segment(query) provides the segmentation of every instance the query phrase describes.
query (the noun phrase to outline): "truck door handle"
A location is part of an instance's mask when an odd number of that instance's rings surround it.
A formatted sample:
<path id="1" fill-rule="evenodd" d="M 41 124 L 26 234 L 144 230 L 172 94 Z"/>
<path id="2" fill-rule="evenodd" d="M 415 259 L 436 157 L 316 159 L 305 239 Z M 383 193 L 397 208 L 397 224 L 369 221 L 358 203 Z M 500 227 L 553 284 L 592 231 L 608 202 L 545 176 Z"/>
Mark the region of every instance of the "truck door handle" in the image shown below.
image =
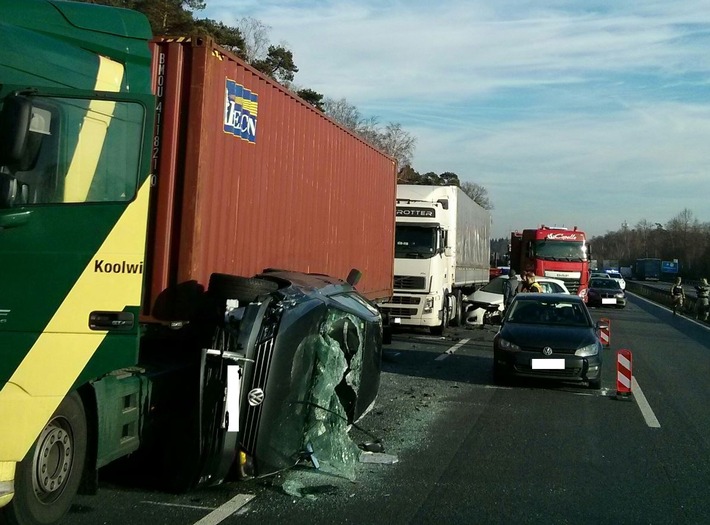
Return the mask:
<path id="1" fill-rule="evenodd" d="M 13 211 L 9 212 L 5 211 L 0 214 L 0 230 L 20 226 L 26 224 L 29 220 L 31 213 L 30 211 Z"/>
<path id="2" fill-rule="evenodd" d="M 93 330 L 130 330 L 134 327 L 135 321 L 133 313 L 127 312 L 95 311 L 90 313 L 89 320 L 89 327 Z"/>

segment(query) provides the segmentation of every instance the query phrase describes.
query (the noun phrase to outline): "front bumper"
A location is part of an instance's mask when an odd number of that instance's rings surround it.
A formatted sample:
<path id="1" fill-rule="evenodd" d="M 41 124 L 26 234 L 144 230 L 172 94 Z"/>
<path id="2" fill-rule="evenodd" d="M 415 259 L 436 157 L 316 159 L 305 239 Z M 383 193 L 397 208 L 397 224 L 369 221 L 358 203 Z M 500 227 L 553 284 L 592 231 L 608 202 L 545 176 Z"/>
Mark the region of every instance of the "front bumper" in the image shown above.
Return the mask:
<path id="1" fill-rule="evenodd" d="M 578 382 L 596 381 L 600 378 L 602 361 L 600 355 L 585 357 L 581 357 L 568 354 L 554 354 L 548 357 L 544 356 L 539 352 L 528 352 L 524 351 L 508 352 L 497 349 L 494 353 L 494 362 L 498 371 L 511 376 Z M 564 368 L 544 368 L 544 360 L 560 360 L 564 360 Z M 543 368 L 533 368 L 533 359 L 536 360 L 535 366 L 543 365 Z M 551 367 L 554 362 L 550 361 Z"/>

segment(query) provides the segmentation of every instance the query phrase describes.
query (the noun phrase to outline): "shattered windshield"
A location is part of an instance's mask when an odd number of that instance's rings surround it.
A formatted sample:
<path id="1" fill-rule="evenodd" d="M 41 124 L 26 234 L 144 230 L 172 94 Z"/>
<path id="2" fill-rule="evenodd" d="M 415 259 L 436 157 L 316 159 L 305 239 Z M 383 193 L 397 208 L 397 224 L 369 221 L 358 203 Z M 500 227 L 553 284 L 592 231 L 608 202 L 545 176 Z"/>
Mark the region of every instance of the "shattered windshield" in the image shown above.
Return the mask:
<path id="1" fill-rule="evenodd" d="M 395 257 L 400 258 L 430 258 L 435 255 L 437 246 L 437 231 L 436 227 L 426 226 L 402 225 L 397 225 L 395 237 Z"/>
<path id="2" fill-rule="evenodd" d="M 301 344 L 312 347 L 307 353 L 311 351 L 315 354 L 315 368 L 306 402 L 309 408 L 305 424 L 303 439 L 303 450 L 312 451 L 321 471 L 355 480 L 355 466 L 358 462 L 360 454 L 359 448 L 351 439 L 348 433 L 348 427 L 352 418 L 361 382 L 365 325 L 362 320 L 353 315 L 330 308 L 319 334 L 308 338 Z"/>

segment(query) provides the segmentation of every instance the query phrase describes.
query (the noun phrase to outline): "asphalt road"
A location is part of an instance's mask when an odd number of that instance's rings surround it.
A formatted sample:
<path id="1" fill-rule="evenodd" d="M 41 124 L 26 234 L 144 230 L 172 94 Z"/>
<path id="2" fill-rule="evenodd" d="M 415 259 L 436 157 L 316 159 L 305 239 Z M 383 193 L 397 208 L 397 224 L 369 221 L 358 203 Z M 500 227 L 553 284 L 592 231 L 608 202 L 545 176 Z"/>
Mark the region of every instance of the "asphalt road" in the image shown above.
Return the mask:
<path id="1" fill-rule="evenodd" d="M 611 320 L 611 347 L 606 349 L 602 390 L 596 393 L 581 386 L 541 382 L 519 382 L 507 387 L 494 387 L 491 368 L 493 328 L 453 330 L 445 339 L 414 332 L 396 333 L 393 344 L 387 347 L 382 385 L 377 405 L 361 422 L 362 428 L 383 441 L 386 456 L 375 456 L 384 463 L 358 463 L 353 480 L 300 467 L 269 478 L 225 485 L 181 496 L 137 488 L 137 480 L 126 482 L 103 471 L 99 496 L 81 496 L 63 523 L 75 525 L 176 524 L 381 524 L 519 524 L 710 524 L 710 402 L 710 336 L 708 328 L 633 296 L 626 309 L 591 309 L 596 318 L 605 317 Z M 616 400 L 616 351 L 629 348 L 633 355 L 634 393 L 632 401 Z M 353 428 L 355 442 L 372 440 L 371 436 Z"/>

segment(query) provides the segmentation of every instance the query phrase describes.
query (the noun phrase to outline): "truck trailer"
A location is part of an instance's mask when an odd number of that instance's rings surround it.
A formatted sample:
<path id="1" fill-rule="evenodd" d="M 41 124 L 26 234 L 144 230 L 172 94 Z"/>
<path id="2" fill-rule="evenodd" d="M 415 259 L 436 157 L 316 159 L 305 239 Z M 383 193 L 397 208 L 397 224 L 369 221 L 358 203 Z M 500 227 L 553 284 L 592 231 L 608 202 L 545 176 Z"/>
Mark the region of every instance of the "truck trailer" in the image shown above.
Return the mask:
<path id="1" fill-rule="evenodd" d="M 146 17 L 134 11 L 60 0 L 0 0 L 0 269 L 0 495 L 0 521 L 30 525 L 55 523 L 67 512 L 78 489 L 89 494 L 98 488 L 98 469 L 120 458 L 143 456 L 179 490 L 215 484 L 230 476 L 264 475 L 292 465 L 306 451 L 317 454 L 329 444 L 318 426 L 329 413 L 345 427 L 366 413 L 375 401 L 379 380 L 383 322 L 377 304 L 392 296 L 396 170 L 395 161 L 207 38 L 153 38 Z M 313 382 L 329 387 L 314 393 Z"/>
<path id="2" fill-rule="evenodd" d="M 463 322 L 463 296 L 472 293 L 476 287 L 489 282 L 491 216 L 489 212 L 477 204 L 457 186 L 401 185 L 397 186 L 394 276 L 394 298 L 382 306 L 393 326 L 428 327 L 432 333 L 442 335 L 449 324 L 457 326 Z"/>

